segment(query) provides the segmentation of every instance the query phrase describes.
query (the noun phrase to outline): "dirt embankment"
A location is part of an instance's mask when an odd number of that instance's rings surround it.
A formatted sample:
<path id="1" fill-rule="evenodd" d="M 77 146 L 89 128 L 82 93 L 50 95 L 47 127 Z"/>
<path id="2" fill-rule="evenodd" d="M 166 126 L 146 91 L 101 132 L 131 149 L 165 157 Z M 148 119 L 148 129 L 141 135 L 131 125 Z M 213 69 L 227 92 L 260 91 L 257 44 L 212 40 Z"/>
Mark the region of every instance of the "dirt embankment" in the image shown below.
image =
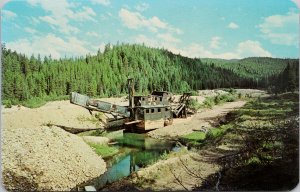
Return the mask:
<path id="1" fill-rule="evenodd" d="M 175 157 L 170 158 L 166 160 L 162 160 L 158 162 L 153 165 L 141 170 L 137 172 L 132 180 L 132 182 L 138 186 L 140 186 L 144 189 L 149 189 L 157 191 L 162 190 L 180 191 L 185 190 L 192 190 L 195 186 L 195 184 L 200 185 L 205 182 L 207 177 L 219 171 L 220 167 L 216 164 L 209 162 L 206 156 L 201 155 L 200 153 L 189 152 L 186 154 Z"/>

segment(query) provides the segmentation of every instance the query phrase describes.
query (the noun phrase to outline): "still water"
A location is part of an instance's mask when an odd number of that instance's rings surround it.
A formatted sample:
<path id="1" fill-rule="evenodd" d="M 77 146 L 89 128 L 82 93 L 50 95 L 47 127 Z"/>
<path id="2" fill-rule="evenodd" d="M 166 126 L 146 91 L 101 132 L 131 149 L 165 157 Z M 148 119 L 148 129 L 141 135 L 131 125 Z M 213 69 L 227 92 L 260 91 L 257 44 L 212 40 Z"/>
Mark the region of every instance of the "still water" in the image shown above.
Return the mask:
<path id="1" fill-rule="evenodd" d="M 174 142 L 167 141 L 150 138 L 143 134 L 129 133 L 124 133 L 123 136 L 113 139 L 117 142 L 115 146 L 119 148 L 119 153 L 110 159 L 106 159 L 107 165 L 108 167 L 106 172 L 92 183 L 97 189 L 101 189 L 107 184 L 111 183 L 120 179 L 128 176 L 132 173 L 148 165 L 153 163 L 158 160 L 161 156 L 170 152 L 179 150 L 179 149 Z"/>

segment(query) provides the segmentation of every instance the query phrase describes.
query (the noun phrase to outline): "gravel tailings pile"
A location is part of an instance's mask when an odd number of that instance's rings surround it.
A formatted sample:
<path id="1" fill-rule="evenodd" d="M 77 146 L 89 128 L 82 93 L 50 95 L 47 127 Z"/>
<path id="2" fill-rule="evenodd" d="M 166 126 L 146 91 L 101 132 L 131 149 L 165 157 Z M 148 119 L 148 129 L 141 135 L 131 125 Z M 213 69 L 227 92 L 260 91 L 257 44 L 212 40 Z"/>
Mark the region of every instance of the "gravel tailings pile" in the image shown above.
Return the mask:
<path id="1" fill-rule="evenodd" d="M 21 128 L 5 129 L 3 130 L 2 147 L 2 174 L 4 185 L 7 190 L 18 190 L 22 191 L 26 190 L 63 191 L 68 191 L 77 185 L 100 175 L 104 173 L 106 169 L 106 165 L 102 158 L 95 153 L 80 137 L 69 133 L 55 126 L 51 127 L 41 126 L 42 127 L 30 128 Z"/>

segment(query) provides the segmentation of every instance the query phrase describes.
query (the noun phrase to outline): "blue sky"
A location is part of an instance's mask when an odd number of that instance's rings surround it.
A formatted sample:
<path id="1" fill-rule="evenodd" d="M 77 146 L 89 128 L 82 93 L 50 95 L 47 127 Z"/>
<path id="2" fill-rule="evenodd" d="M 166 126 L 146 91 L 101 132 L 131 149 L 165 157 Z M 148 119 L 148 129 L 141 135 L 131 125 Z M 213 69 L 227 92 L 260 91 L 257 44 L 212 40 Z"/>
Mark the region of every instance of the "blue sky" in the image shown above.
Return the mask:
<path id="1" fill-rule="evenodd" d="M 33 54 L 50 55 L 54 58 L 77 56 L 84 56 L 89 53 L 94 55 L 100 47 L 101 52 L 106 43 L 141 43 L 153 47 L 165 48 L 171 51 L 188 57 L 233 59 L 254 56 L 261 56 L 287 58 L 299 58 L 299 13 L 295 0 L 167 0 L 153 0 L 149 1 L 137 0 L 56 0 L 14 0 L 5 4 L 1 11 L 2 29 L 1 43 L 5 43 L 7 48 L 29 55 Z"/>

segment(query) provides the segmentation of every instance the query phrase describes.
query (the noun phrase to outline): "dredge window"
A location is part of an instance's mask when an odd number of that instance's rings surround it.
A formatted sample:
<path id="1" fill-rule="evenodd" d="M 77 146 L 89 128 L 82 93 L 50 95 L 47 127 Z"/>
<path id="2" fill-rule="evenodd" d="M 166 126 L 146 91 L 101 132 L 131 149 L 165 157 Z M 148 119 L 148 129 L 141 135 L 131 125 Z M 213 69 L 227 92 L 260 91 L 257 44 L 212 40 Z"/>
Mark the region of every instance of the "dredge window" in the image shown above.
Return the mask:
<path id="1" fill-rule="evenodd" d="M 154 113 L 154 109 L 151 109 L 151 113 Z"/>
<path id="2" fill-rule="evenodd" d="M 161 109 L 159 107 L 158 112 L 161 112 Z"/>

